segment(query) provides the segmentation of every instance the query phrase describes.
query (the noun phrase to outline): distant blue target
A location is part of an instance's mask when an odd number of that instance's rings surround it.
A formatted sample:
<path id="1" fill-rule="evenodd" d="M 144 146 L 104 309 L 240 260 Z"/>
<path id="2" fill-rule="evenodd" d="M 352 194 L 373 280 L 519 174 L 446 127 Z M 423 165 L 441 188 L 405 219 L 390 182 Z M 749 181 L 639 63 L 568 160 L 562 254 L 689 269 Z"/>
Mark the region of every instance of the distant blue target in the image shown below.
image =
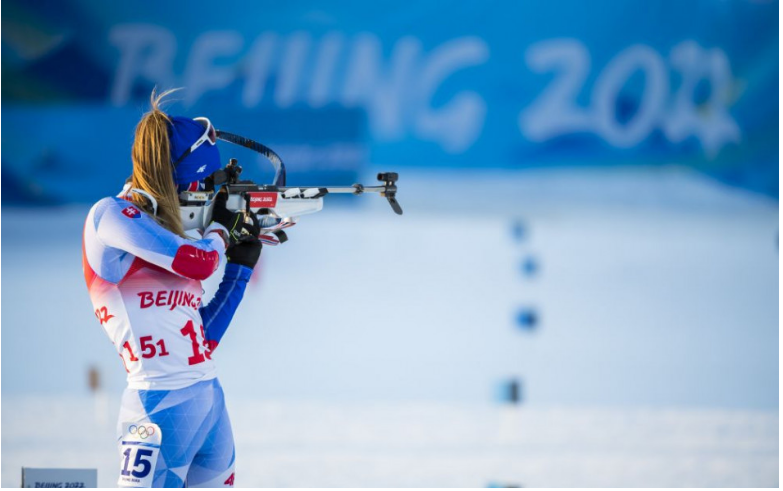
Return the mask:
<path id="1" fill-rule="evenodd" d="M 533 277 L 537 275 L 539 271 L 540 267 L 538 260 L 532 256 L 528 256 L 524 258 L 521 264 L 521 272 L 523 276 L 528 277 Z"/>
<path id="2" fill-rule="evenodd" d="M 526 240 L 529 233 L 527 225 L 523 220 L 519 219 L 513 222 L 511 228 L 511 234 L 513 239 L 517 242 L 522 242 Z"/>
<path id="3" fill-rule="evenodd" d="M 523 329 L 528 331 L 532 331 L 536 329 L 538 325 L 539 321 L 539 317 L 537 313 L 534 309 L 530 308 L 523 308 L 518 312 L 516 320 L 519 327 Z"/>

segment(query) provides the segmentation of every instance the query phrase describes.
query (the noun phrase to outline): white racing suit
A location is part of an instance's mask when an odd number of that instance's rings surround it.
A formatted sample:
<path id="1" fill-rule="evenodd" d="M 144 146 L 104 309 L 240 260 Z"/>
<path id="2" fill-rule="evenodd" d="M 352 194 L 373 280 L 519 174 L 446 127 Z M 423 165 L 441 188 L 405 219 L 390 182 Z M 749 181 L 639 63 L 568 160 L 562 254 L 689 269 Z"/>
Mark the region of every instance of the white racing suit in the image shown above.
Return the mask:
<path id="1" fill-rule="evenodd" d="M 120 447 L 120 485 L 161 487 L 204 486 L 215 487 L 234 486 L 234 446 L 231 428 L 212 356 L 241 300 L 252 269 L 229 263 L 214 299 L 205 307 L 201 302 L 203 291 L 200 283 L 216 271 L 225 248 L 223 238 L 213 231 L 218 225 L 209 227 L 200 241 L 185 239 L 165 229 L 135 205 L 123 199 L 110 197 L 95 203 L 85 222 L 83 248 L 83 269 L 96 317 L 114 345 L 127 373 L 128 386 L 123 396 L 118 427 L 118 443 Z M 140 442 L 129 442 L 122 432 L 129 427 L 133 433 L 159 430 L 159 448 Z M 146 445 L 154 450 L 137 451 Z"/>

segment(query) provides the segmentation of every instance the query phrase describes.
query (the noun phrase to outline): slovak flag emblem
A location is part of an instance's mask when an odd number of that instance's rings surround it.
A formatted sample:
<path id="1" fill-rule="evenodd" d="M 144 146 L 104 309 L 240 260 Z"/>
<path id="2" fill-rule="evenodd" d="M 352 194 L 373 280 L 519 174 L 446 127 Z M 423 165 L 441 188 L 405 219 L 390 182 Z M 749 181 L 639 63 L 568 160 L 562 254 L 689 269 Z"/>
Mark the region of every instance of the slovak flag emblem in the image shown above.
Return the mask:
<path id="1" fill-rule="evenodd" d="M 138 218 L 141 216 L 141 212 L 138 209 L 133 206 L 129 206 L 122 210 L 122 213 L 126 216 L 130 218 Z"/>

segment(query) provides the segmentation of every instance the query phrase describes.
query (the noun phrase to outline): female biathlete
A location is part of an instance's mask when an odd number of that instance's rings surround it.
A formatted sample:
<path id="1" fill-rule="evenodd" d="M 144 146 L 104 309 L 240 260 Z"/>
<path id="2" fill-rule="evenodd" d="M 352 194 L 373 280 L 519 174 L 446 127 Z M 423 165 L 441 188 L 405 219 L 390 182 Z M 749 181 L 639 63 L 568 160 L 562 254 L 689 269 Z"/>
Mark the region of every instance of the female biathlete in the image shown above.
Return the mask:
<path id="1" fill-rule="evenodd" d="M 119 196 L 103 198 L 91 208 L 85 224 L 83 240 L 83 270 L 96 316 L 117 350 L 127 373 L 128 385 L 122 398 L 118 429 L 120 453 L 119 485 L 138 487 L 233 487 L 235 458 L 232 432 L 221 388 L 212 357 L 239 304 L 261 250 L 258 221 L 254 215 L 227 211 L 225 193 L 217 193 L 212 222 L 203 232 L 201 241 L 186 237 L 180 217 L 178 191 L 203 187 L 203 180 L 220 167 L 215 131 L 208 119 L 169 116 L 160 109 L 164 94 L 151 96 L 152 108 L 137 125 L 132 150 L 133 175 Z M 213 275 L 223 257 L 227 261 L 224 276 L 212 301 L 203 306 L 201 281 Z"/>

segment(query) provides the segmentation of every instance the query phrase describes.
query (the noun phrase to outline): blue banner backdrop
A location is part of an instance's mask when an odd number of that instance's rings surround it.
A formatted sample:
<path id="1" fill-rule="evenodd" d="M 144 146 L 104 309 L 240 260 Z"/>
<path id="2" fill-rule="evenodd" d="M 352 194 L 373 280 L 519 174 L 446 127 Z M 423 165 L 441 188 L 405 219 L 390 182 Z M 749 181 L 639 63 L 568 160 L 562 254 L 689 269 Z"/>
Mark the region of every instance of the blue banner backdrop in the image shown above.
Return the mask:
<path id="1" fill-rule="evenodd" d="M 349 182 L 367 162 L 390 167 L 497 168 L 681 164 L 694 167 L 724 181 L 778 197 L 778 3 L 773 1 L 656 1 L 448 2 L 429 0 L 412 3 L 347 1 L 321 7 L 317 2 L 252 2 L 235 4 L 196 0 L 185 2 L 109 2 L 86 0 L 33 2 L 14 0 L 3 3 L 3 202 L 89 201 L 106 193 L 106 186 L 119 186 L 130 170 L 129 155 L 132 132 L 152 88 L 183 87 L 172 113 L 209 116 L 218 127 L 253 137 L 277 149 L 290 166 L 296 182 Z M 69 179 L 96 185 L 60 186 Z"/>

